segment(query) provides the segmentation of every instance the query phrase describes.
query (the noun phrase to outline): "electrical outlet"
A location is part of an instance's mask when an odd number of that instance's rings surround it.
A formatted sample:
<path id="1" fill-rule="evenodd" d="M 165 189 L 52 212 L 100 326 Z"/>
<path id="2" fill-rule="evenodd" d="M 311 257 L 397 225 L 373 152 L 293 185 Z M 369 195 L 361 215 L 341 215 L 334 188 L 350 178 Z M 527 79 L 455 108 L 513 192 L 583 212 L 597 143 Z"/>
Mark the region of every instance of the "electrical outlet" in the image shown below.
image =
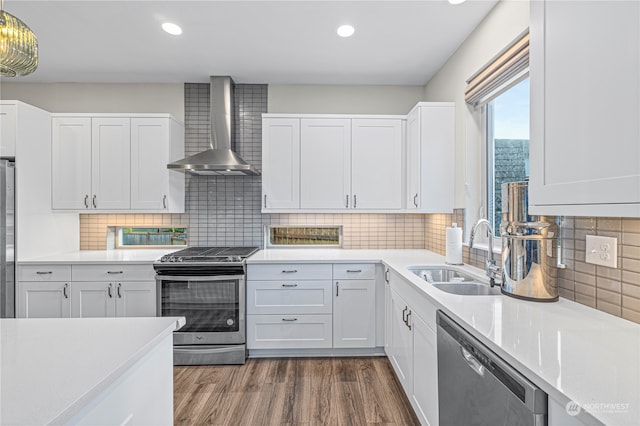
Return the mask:
<path id="1" fill-rule="evenodd" d="M 617 268 L 617 238 L 588 235 L 586 237 L 586 257 L 585 262 L 605 266 L 613 268 Z"/>

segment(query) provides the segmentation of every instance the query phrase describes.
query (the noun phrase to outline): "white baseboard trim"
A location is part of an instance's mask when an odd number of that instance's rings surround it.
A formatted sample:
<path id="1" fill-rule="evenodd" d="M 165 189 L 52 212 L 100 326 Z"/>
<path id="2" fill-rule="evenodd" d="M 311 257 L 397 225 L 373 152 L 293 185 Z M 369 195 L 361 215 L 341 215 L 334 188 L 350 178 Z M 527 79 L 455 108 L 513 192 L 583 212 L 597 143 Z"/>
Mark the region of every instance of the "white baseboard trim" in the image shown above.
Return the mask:
<path id="1" fill-rule="evenodd" d="M 249 349 L 249 358 L 294 357 L 347 357 L 370 356 L 387 356 L 383 347 L 377 347 L 373 348 L 337 348 L 315 349 Z"/>

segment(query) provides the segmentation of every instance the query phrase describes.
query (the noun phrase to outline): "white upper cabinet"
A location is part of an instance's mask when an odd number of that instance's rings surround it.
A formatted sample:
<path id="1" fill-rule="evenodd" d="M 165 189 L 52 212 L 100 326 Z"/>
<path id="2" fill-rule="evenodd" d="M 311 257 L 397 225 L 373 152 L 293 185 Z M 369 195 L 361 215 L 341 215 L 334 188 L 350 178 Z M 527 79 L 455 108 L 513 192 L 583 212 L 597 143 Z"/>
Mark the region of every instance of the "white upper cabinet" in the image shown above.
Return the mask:
<path id="1" fill-rule="evenodd" d="M 431 103 L 421 102 L 407 115 L 406 146 L 406 209 L 411 212 L 434 213 L 452 213 L 454 206 L 455 178 L 455 104 L 446 102 Z"/>
<path id="2" fill-rule="evenodd" d="M 333 119 L 329 118 L 301 119 L 300 178 L 300 205 L 301 209 L 328 210 L 339 210 L 348 208 L 351 189 L 351 120 L 344 118 Z"/>
<path id="3" fill-rule="evenodd" d="M 263 191 L 262 208 L 263 212 L 411 212 L 449 212 L 453 210 L 455 160 L 454 103 L 421 103 L 411 112 L 409 128 L 405 133 L 406 116 L 263 114 Z"/>
<path id="4" fill-rule="evenodd" d="M 91 203 L 93 207 L 107 210 L 130 209 L 131 184 L 130 173 L 131 130 L 129 118 L 92 118 L 92 136 L 91 140 L 92 158 L 92 198 Z"/>
<path id="5" fill-rule="evenodd" d="M 52 156 L 52 209 L 88 211 L 184 212 L 184 175 L 169 171 L 166 166 L 169 162 L 182 157 L 184 153 L 183 127 L 165 113 L 156 117 L 126 117 L 109 115 L 57 114 L 53 117 Z"/>
<path id="6" fill-rule="evenodd" d="M 184 212 L 184 194 L 185 186 L 183 173 L 171 172 L 167 171 L 167 164 L 184 157 L 184 135 L 181 126 L 173 119 L 169 117 L 131 119 L 131 209 L 138 211 L 153 211 Z"/>
<path id="7" fill-rule="evenodd" d="M 351 171 L 351 181 L 353 200 L 353 208 L 360 210 L 398 210 L 402 208 L 402 187 L 403 183 L 402 172 L 402 121 L 398 119 L 352 119 L 351 154 L 352 158 Z"/>
<path id="8" fill-rule="evenodd" d="M 91 170 L 92 166 L 91 153 L 91 118 L 85 117 L 80 118 L 72 117 L 59 118 L 54 116 L 52 124 L 52 209 L 87 210 L 91 208 L 92 189 L 91 184 Z"/>
<path id="9" fill-rule="evenodd" d="M 0 104 L 0 157 L 15 157 L 16 144 L 17 106 L 13 104 Z"/>
<path id="10" fill-rule="evenodd" d="M 300 205 L 300 120 L 296 118 L 264 118 L 262 125 L 262 209 L 298 209 Z"/>
<path id="11" fill-rule="evenodd" d="M 531 115 L 530 167 L 529 197 L 531 214 L 591 216 L 640 216 L 640 88 L 640 3 L 635 1 L 602 1 L 584 2 L 562 1 L 531 1 L 530 52 Z"/>

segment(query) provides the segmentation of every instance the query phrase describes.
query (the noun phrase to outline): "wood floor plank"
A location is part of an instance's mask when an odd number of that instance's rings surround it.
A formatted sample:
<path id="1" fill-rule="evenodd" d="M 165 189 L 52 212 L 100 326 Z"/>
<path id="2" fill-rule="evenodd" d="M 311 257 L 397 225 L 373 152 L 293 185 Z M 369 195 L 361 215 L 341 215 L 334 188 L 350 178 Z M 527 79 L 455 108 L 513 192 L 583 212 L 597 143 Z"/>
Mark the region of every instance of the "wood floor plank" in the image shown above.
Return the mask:
<path id="1" fill-rule="evenodd" d="M 383 357 L 337 358 L 249 359 L 243 366 L 199 366 L 174 368 L 174 422 L 180 425 L 231 425 L 235 426 L 290 425 L 367 425 L 378 424 L 401 425 L 415 425 L 419 424 L 387 359 Z"/>

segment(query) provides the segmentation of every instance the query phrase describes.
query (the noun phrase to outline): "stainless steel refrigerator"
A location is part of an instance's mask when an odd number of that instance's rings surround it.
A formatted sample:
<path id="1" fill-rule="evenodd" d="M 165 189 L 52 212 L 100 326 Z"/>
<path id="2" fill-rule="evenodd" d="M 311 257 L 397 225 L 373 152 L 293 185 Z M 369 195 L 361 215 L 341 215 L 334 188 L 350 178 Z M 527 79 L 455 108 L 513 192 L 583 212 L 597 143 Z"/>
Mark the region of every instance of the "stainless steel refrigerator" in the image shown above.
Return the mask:
<path id="1" fill-rule="evenodd" d="M 15 279 L 16 275 L 15 260 L 15 164 L 12 160 L 0 159 L 0 276 L 0 318 L 11 318 L 15 317 Z"/>

